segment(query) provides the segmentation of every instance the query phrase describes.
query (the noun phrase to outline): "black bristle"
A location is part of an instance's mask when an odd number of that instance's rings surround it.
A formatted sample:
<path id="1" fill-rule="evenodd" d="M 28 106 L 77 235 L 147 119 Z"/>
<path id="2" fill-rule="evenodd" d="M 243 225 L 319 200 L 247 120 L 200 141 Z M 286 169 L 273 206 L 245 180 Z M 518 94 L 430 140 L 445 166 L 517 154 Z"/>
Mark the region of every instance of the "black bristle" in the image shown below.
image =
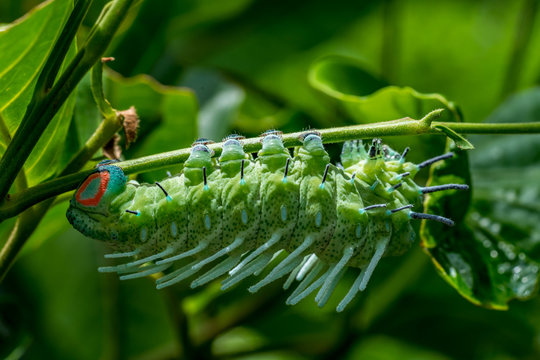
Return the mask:
<path id="1" fill-rule="evenodd" d="M 160 183 L 156 181 L 155 184 L 162 190 L 166 197 L 170 196 L 169 195 L 167 192 Z"/>

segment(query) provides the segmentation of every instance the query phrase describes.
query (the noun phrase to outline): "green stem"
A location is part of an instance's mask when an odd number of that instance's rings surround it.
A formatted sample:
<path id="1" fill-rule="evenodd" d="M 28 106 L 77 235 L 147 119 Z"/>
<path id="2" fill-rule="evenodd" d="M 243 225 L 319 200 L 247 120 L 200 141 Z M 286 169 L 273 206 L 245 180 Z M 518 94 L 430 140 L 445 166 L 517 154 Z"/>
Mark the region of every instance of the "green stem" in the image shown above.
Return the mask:
<path id="1" fill-rule="evenodd" d="M 42 98 L 38 98 L 33 106 L 29 106 L 29 110 L 26 114 L 0 162 L 0 199 L 4 198 L 15 178 L 49 123 L 82 78 L 95 63 L 99 60 L 111 41 L 133 0 L 116 0 L 106 7 L 106 12 L 92 30 L 86 43 L 75 57 L 71 63 L 50 91 Z"/>
<path id="2" fill-rule="evenodd" d="M 394 136 L 431 134 L 444 135 L 440 131 L 434 128 L 440 124 L 462 134 L 521 134 L 540 133 L 540 122 L 530 123 L 505 123 L 493 124 L 436 122 L 432 120 L 441 113 L 437 110 L 429 114 L 423 120 L 416 120 L 405 118 L 387 122 L 343 127 L 320 130 L 324 143 L 333 143 L 356 139 Z M 15 216 L 34 204 L 76 188 L 78 184 L 90 174 L 93 170 L 89 170 L 67 175 L 38 185 L 16 194 L 0 205 L 0 221 Z M 187 148 L 120 162 L 115 164 L 123 169 L 125 174 L 131 174 L 166 168 L 181 163 L 186 160 L 190 153 L 191 149 Z M 298 137 L 305 132 L 283 134 L 283 141 L 286 147 L 292 147 L 302 145 Z M 243 139 L 244 151 L 252 153 L 261 149 L 260 138 Z M 222 142 L 209 145 L 218 156 L 221 152 Z"/>
<path id="3" fill-rule="evenodd" d="M 9 144 L 11 141 L 11 135 L 8 128 L 5 123 L 0 113 L 0 137 L 3 141 L 5 144 Z M 18 192 L 22 191 L 28 187 L 27 183 L 27 179 L 25 174 L 22 170 L 17 176 L 15 180 L 15 188 L 17 192 Z"/>

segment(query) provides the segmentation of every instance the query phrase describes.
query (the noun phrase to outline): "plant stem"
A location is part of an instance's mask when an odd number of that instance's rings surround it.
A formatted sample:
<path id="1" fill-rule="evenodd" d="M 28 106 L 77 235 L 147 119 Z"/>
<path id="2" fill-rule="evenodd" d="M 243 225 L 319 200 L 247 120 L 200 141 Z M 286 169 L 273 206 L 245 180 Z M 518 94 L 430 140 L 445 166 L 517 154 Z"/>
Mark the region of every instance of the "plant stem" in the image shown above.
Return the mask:
<path id="1" fill-rule="evenodd" d="M 42 97 L 37 98 L 35 104 L 30 105 L 26 114 L 0 162 L 0 199 L 4 198 L 7 193 L 17 174 L 22 168 L 26 160 L 49 123 L 82 78 L 91 67 L 99 60 L 111 41 L 133 0 L 116 0 L 106 5 L 106 12 L 100 17 L 100 21 L 93 28 L 86 43 L 77 54 L 65 71 L 49 92 Z"/>
<path id="2" fill-rule="evenodd" d="M 436 110 L 421 120 L 406 118 L 386 122 L 362 125 L 358 125 L 320 130 L 324 143 L 333 143 L 356 139 L 392 136 L 432 134 L 444 135 L 433 127 L 442 125 L 462 134 L 521 134 L 540 133 L 540 122 L 528 123 L 501 123 L 495 124 L 439 122 L 431 121 L 441 113 Z M 73 189 L 93 171 L 88 170 L 77 173 L 66 175 L 38 185 L 13 195 L 0 205 L 0 221 L 15 216 L 34 204 Z M 191 149 L 187 148 L 120 162 L 114 165 L 123 168 L 124 174 L 131 174 L 160 169 L 179 164 L 186 160 L 190 153 Z M 286 147 L 292 147 L 302 145 L 298 137 L 305 132 L 283 134 L 283 142 Z M 260 138 L 250 138 L 242 141 L 246 152 L 257 152 L 261 147 Z M 217 156 L 221 153 L 222 142 L 208 145 L 215 151 Z"/>

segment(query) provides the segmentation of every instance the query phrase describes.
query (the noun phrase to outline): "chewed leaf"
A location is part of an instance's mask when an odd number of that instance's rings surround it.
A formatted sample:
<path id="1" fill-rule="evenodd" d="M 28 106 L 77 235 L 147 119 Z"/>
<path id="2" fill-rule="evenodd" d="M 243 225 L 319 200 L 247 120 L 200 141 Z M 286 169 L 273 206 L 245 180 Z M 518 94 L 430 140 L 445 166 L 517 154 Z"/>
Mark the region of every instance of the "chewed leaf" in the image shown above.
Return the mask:
<path id="1" fill-rule="evenodd" d="M 454 194 L 447 192 L 433 194 L 428 197 L 425 204 L 425 212 L 444 212 L 453 216 L 457 226 L 450 229 L 444 229 L 435 223 L 423 223 L 420 234 L 422 245 L 430 256 L 441 276 L 463 296 L 475 304 L 495 309 L 506 309 L 508 301 L 514 298 L 524 299 L 532 295 L 536 286 L 539 270 L 539 264 L 528 256 L 523 250 L 498 234 L 499 225 L 475 211 L 467 212 L 471 197 L 466 193 Z M 429 183 L 430 187 L 451 181 L 455 183 L 469 183 L 470 178 L 467 155 L 464 151 L 453 149 L 457 157 L 433 167 Z"/>

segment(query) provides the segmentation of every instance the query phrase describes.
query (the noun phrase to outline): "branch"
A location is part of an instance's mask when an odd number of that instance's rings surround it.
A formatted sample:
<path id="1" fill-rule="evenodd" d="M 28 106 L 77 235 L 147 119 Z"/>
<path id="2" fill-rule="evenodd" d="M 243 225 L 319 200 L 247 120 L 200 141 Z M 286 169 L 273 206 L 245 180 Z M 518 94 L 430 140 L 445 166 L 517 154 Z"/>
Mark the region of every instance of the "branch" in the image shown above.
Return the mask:
<path id="1" fill-rule="evenodd" d="M 386 122 L 335 128 L 320 130 L 324 143 L 334 143 L 357 139 L 393 136 L 430 134 L 445 135 L 435 128 L 438 126 L 444 126 L 462 134 L 521 134 L 540 133 L 540 122 L 528 123 L 503 123 L 495 124 L 438 122 L 432 121 L 440 115 L 441 110 L 435 110 L 420 120 L 405 118 Z M 49 198 L 74 189 L 94 170 L 88 170 L 54 179 L 13 195 L 0 205 L 0 221 L 18 214 L 34 204 Z M 191 152 L 191 148 L 187 148 L 120 162 L 114 165 L 121 167 L 126 175 L 131 174 L 166 168 L 181 163 L 186 160 Z M 302 145 L 298 137 L 306 131 L 282 135 L 285 147 L 292 147 Z M 246 152 L 255 152 L 261 149 L 260 137 L 242 140 Z M 208 146 L 215 151 L 217 156 L 221 153 L 223 143 L 216 143 Z"/>

